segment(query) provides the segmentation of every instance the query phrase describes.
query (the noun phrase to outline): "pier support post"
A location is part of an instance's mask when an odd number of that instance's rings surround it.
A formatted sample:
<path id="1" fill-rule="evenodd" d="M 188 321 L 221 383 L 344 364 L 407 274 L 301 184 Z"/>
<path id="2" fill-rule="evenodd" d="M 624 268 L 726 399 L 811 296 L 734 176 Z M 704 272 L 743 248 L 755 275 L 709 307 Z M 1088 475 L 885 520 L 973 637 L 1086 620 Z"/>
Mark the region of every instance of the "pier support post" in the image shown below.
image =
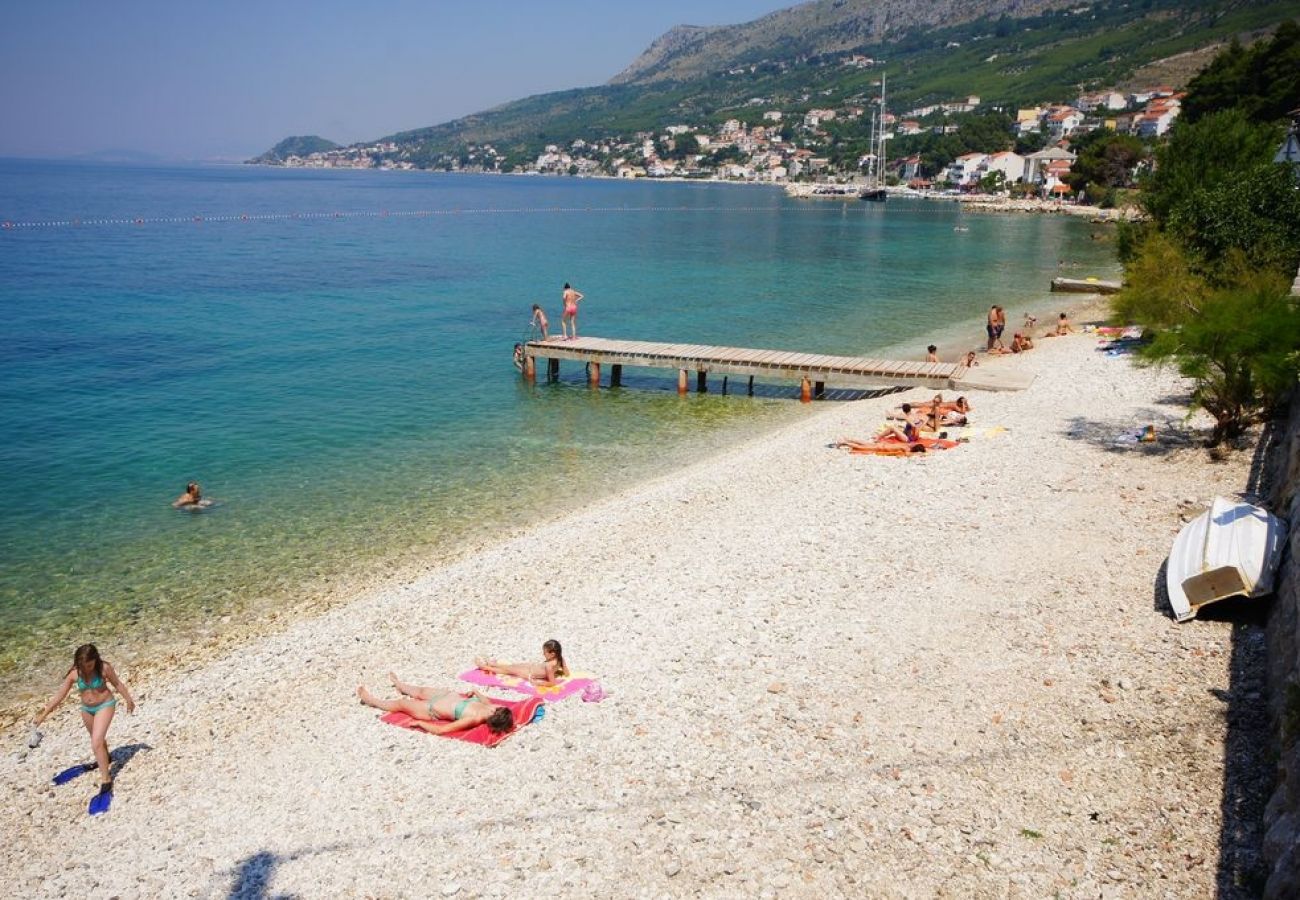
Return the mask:
<path id="1" fill-rule="evenodd" d="M 728 376 L 724 375 L 722 386 L 722 393 L 725 397 L 727 393 L 728 383 Z"/>
<path id="2" fill-rule="evenodd" d="M 699 370 L 696 374 L 696 388 L 698 393 L 703 393 L 707 392 L 707 371 Z"/>
<path id="3" fill-rule="evenodd" d="M 535 357 L 527 354 L 524 359 L 524 377 L 529 382 L 535 382 L 536 378 L 536 364 Z"/>
<path id="4" fill-rule="evenodd" d="M 804 377 L 801 381 L 801 394 L 800 398 L 802 403 L 809 403 L 812 399 L 812 391 L 811 384 L 808 378 Z"/>
<path id="5" fill-rule="evenodd" d="M 679 369 L 678 386 L 678 391 L 679 395 L 685 395 L 687 392 L 687 369 Z"/>
<path id="6" fill-rule="evenodd" d="M 611 368 L 610 385 L 612 387 L 617 387 L 621 386 L 622 370 L 623 366 L 620 364 L 613 364 Z"/>
<path id="7" fill-rule="evenodd" d="M 588 363 L 588 373 L 589 387 L 598 388 L 600 383 L 600 363 L 594 362 Z"/>
<path id="8" fill-rule="evenodd" d="M 559 378 L 559 358 L 548 358 L 548 380 L 555 381 Z"/>
<path id="9" fill-rule="evenodd" d="M 822 398 L 825 392 L 825 383 L 821 381 L 814 382 L 813 398 Z"/>
<path id="10" fill-rule="evenodd" d="M 748 379 L 748 390 L 747 395 L 752 397 L 754 393 L 754 376 L 750 375 Z"/>

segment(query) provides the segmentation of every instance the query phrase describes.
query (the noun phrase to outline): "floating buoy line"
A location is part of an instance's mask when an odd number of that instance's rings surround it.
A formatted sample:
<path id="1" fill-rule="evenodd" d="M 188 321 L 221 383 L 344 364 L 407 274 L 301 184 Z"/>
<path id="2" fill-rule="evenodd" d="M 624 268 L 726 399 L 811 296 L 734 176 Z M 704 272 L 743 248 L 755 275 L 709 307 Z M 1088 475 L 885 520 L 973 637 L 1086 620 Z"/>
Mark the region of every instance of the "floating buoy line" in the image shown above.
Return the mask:
<path id="1" fill-rule="evenodd" d="M 403 218 L 408 219 L 492 215 L 664 213 L 833 212 L 837 206 L 821 203 L 805 205 L 694 206 L 676 205 L 616 206 L 550 206 L 498 207 L 410 210 L 252 213 L 234 214 L 149 217 L 123 217 L 73 218 L 38 221 L 0 220 L 1 231 L 120 226 L 185 225 L 290 221 Z M 845 203 L 839 206 L 839 211 L 846 208 L 865 209 L 869 206 Z M 939 214 L 949 211 L 943 208 L 923 212 Z M 923 211 L 912 208 L 911 213 Z"/>

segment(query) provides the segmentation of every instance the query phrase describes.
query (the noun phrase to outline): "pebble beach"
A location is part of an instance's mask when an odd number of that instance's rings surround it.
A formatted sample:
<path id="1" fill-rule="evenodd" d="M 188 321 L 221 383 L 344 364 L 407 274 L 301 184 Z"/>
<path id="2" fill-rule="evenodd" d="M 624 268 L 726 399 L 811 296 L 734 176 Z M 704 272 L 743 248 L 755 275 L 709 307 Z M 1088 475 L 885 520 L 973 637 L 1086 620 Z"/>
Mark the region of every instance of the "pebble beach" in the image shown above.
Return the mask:
<path id="1" fill-rule="evenodd" d="M 1036 382 L 1024 393 L 973 394 L 969 444 L 907 459 L 855 456 L 830 446 L 838 437 L 871 438 L 886 409 L 926 391 L 826 405 L 818 414 L 633 488 L 233 648 L 140 677 L 118 663 L 139 704 L 134 717 L 120 709 L 109 736 L 120 769 L 111 813 L 87 817 L 94 774 L 55 788 L 50 775 L 90 756 L 72 701 L 49 719 L 39 748 L 25 750 L 26 729 L 7 729 L 0 766 L 0 881 L 13 896 L 174 897 L 353 896 L 1156 897 L 1235 896 L 1224 865 L 1247 867 L 1255 836 L 1225 819 L 1227 696 L 1251 689 L 1251 672 L 1232 661 L 1263 642 L 1262 628 L 1222 618 L 1175 625 L 1157 583 L 1173 535 L 1214 496 L 1246 489 L 1252 453 L 1238 450 L 1215 462 L 1195 441 L 1209 420 L 1187 416 L 1188 386 L 1176 375 L 1098 352 L 1094 334 L 1040 340 L 1032 353 L 980 362 L 1034 373 Z M 450 689 L 476 656 L 534 660 L 546 638 L 560 638 L 571 667 L 598 677 L 608 696 L 599 704 L 566 698 L 493 750 L 384 725 L 353 696 L 358 683 L 391 697 L 386 675 Z M 1115 443 L 1116 436 L 1151 423 L 1157 443 Z"/>

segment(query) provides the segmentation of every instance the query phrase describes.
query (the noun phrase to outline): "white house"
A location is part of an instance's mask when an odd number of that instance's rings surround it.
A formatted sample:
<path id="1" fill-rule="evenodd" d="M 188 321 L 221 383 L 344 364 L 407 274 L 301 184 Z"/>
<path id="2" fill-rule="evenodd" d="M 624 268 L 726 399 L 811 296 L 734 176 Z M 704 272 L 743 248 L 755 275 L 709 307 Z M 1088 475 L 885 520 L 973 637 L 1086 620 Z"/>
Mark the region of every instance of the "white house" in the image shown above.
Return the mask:
<path id="1" fill-rule="evenodd" d="M 775 122 L 780 122 L 783 117 L 783 113 L 778 110 L 771 110 L 764 112 L 763 117 L 764 121 Z"/>
<path id="2" fill-rule="evenodd" d="M 1060 107 L 1052 110 L 1046 117 L 1046 123 L 1050 137 L 1058 140 L 1074 132 L 1084 122 L 1084 116 L 1077 110 L 1070 107 Z"/>
<path id="3" fill-rule="evenodd" d="M 836 117 L 836 111 L 831 109 L 811 109 L 806 114 L 804 118 L 804 125 L 811 128 L 817 128 L 821 123 L 834 120 Z"/>
<path id="4" fill-rule="evenodd" d="M 988 156 L 979 168 L 979 175 L 980 179 L 995 172 L 1001 172 L 1005 183 L 1009 184 L 1019 181 L 1024 177 L 1025 167 L 1025 157 L 1011 151 L 1002 151 Z"/>
<path id="5" fill-rule="evenodd" d="M 988 158 L 986 154 L 978 153 L 968 153 L 957 157 L 948 167 L 946 171 L 946 177 L 949 182 L 955 185 L 966 185 L 977 181 L 979 169 Z"/>

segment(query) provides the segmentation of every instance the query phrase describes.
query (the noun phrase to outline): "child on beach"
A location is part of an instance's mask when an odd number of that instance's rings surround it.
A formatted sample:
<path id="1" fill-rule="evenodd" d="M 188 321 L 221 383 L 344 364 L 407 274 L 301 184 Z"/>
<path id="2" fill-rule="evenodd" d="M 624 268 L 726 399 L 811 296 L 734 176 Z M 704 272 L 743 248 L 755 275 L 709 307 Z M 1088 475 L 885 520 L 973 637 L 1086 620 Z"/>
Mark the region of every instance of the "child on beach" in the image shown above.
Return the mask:
<path id="1" fill-rule="evenodd" d="M 117 701 L 109 685 L 119 693 L 125 701 L 128 713 L 134 713 L 135 703 L 124 683 L 120 680 L 112 666 L 101 658 L 94 644 L 84 644 L 76 649 L 72 668 L 68 672 L 55 695 L 33 721 L 33 728 L 38 727 L 64 700 L 74 687 L 80 692 L 82 721 L 90 735 L 96 765 L 86 764 L 84 771 L 99 768 L 101 785 L 99 794 L 103 796 L 111 793 L 113 785 L 110 769 L 110 752 L 106 742 L 106 734 L 113 719 Z"/>
<path id="2" fill-rule="evenodd" d="M 485 723 L 494 734 L 501 734 L 511 731 L 515 725 L 510 709 L 494 704 L 491 699 L 476 691 L 463 694 L 457 692 L 408 684 L 399 680 L 395 674 L 390 672 L 389 677 L 395 689 L 403 696 L 393 700 L 380 700 L 363 685 L 358 686 L 356 693 L 363 704 L 388 712 L 398 711 L 403 712 L 415 719 L 415 725 L 432 734 L 443 734 L 470 729 Z"/>
<path id="3" fill-rule="evenodd" d="M 932 344 L 927 347 L 926 363 L 938 363 L 939 359 L 937 355 L 937 346 Z"/>
<path id="4" fill-rule="evenodd" d="M 978 366 L 979 364 L 976 358 L 976 351 L 972 350 L 966 354 L 964 361 L 964 366 L 971 367 Z"/>
<path id="5" fill-rule="evenodd" d="M 569 330 L 569 325 L 572 324 L 572 339 L 578 338 L 576 320 L 578 310 L 578 303 L 585 298 L 583 294 L 572 288 L 570 284 L 566 282 L 564 286 L 562 297 L 563 304 L 562 323 L 562 328 L 565 340 L 570 339 Z"/>
<path id="6" fill-rule="evenodd" d="M 559 678 L 566 677 L 571 674 L 564 660 L 560 642 L 551 638 L 544 643 L 542 649 L 544 661 L 537 663 L 506 664 L 483 658 L 476 659 L 475 664 L 478 668 L 490 673 L 525 678 L 536 684 L 555 684 Z"/>
<path id="7" fill-rule="evenodd" d="M 1058 321 L 1055 332 L 1055 336 L 1062 336 L 1069 333 L 1073 333 L 1074 330 L 1066 312 L 1059 313 Z"/>
<path id="8" fill-rule="evenodd" d="M 540 331 L 543 341 L 549 340 L 548 321 L 544 313 L 538 304 L 532 304 L 532 318 L 530 323 L 530 327 L 537 327 Z"/>

